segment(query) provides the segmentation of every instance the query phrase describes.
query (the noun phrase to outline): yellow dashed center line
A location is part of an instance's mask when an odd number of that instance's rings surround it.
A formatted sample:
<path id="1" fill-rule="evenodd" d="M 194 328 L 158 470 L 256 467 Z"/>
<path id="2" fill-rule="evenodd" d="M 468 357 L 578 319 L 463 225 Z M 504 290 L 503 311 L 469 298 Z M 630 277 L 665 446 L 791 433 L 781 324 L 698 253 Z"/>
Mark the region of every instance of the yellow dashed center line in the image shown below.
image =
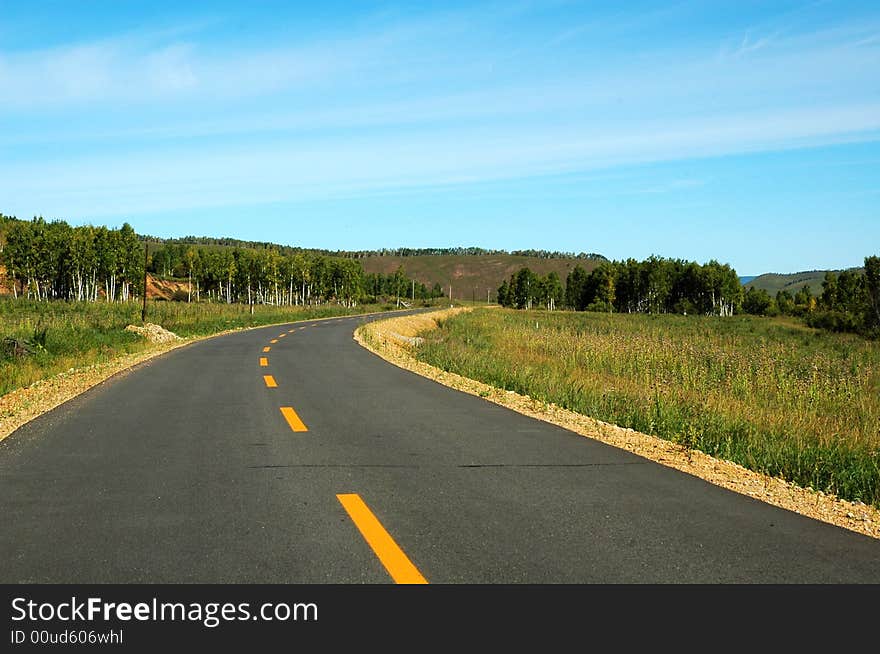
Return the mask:
<path id="1" fill-rule="evenodd" d="M 293 333 L 295 330 L 296 329 L 291 329 L 287 332 L 289 333 Z"/>
<path id="2" fill-rule="evenodd" d="M 268 358 L 266 357 L 260 357 L 259 361 L 259 365 L 262 367 L 267 367 L 268 365 Z"/>
<path id="3" fill-rule="evenodd" d="M 273 339 L 269 341 L 271 342 L 269 343 L 276 344 L 278 341 L 278 339 Z"/>
<path id="4" fill-rule="evenodd" d="M 277 383 L 272 375 L 264 375 L 263 377 L 266 387 L 271 388 L 277 388 Z"/>
<path id="5" fill-rule="evenodd" d="M 278 338 L 284 338 L 286 335 L 286 333 L 283 333 L 279 335 Z"/>
<path id="6" fill-rule="evenodd" d="M 271 347 L 270 346 L 266 346 L 261 350 L 265 353 L 269 352 L 271 349 Z"/>
<path id="7" fill-rule="evenodd" d="M 397 584 L 427 584 L 427 581 L 394 540 L 367 506 L 358 494 L 337 494 L 337 498 L 359 530 L 362 535 L 393 579 Z"/>
<path id="8" fill-rule="evenodd" d="M 307 428 L 292 407 L 282 407 L 279 409 L 293 432 L 308 432 Z"/>

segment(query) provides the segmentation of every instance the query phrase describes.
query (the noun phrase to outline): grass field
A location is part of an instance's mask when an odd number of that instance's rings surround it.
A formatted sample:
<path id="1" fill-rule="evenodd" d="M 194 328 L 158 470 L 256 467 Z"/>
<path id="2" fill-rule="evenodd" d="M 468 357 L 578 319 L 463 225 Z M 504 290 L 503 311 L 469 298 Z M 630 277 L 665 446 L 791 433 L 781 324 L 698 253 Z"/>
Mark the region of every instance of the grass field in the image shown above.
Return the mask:
<path id="1" fill-rule="evenodd" d="M 615 424 L 652 434 L 800 485 L 880 506 L 880 344 L 852 336 L 822 333 L 789 322 L 745 316 L 730 318 L 530 312 L 506 310 L 480 310 L 443 321 L 439 330 L 428 332 L 416 356 L 432 365 Z"/>
<path id="2" fill-rule="evenodd" d="M 39 302 L 0 298 L 0 339 L 8 337 L 41 341 L 33 337 L 45 329 L 45 340 L 26 356 L 18 357 L 0 352 L 0 395 L 69 369 L 107 361 L 119 355 L 139 351 L 150 346 L 145 339 L 124 329 L 128 324 L 140 325 L 141 306 L 136 303 L 115 303 Z M 324 305 L 310 308 L 290 307 L 255 306 L 252 316 L 248 306 L 204 303 L 154 302 L 148 305 L 147 321 L 158 324 L 182 337 L 205 336 L 231 329 L 251 327 L 291 321 L 382 310 L 388 306 L 366 305 L 351 309 L 336 305 Z"/>

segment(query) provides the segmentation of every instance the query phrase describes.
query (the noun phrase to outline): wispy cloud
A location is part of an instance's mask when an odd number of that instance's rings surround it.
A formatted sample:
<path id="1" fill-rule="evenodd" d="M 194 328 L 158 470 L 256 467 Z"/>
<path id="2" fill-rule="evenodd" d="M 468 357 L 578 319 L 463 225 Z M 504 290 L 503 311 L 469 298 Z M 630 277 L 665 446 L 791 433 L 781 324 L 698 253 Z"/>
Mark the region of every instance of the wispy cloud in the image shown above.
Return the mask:
<path id="1" fill-rule="evenodd" d="M 880 138 L 880 103 L 855 109 L 843 108 L 780 113 L 767 116 L 731 116 L 705 121 L 650 126 L 636 129 L 622 125 L 615 131 L 570 132 L 557 128 L 544 128 L 512 140 L 504 129 L 478 133 L 363 136 L 356 140 L 336 138 L 196 150 L 172 148 L 120 157 L 106 156 L 52 164 L 0 165 L 0 195 L 14 206 L 22 206 L 38 197 L 48 213 L 78 210 L 88 213 L 134 213 L 175 207 L 333 197 L 337 195 L 416 186 L 465 183 L 602 169 L 607 167 L 759 151 L 829 143 L 843 139 Z M 679 190 L 697 185 L 696 179 L 676 182 Z M 668 186 L 652 192 L 672 191 L 677 186 Z"/>
<path id="2" fill-rule="evenodd" d="M 555 47 L 587 37 L 600 27 L 585 21 L 565 31 L 558 24 L 532 37 L 527 29 L 513 40 L 493 24 L 491 11 L 420 16 L 412 20 L 383 20 L 358 33 L 242 46 L 211 43 L 195 32 L 130 34 L 105 40 L 0 55 L 0 88 L 4 89 L 2 120 L 17 127 L 0 131 L 0 147 L 13 154 L 0 159 L 0 196 L 11 211 L 56 213 L 108 214 L 390 191 L 397 189 L 593 171 L 616 166 L 787 149 L 880 139 L 880 45 L 874 39 L 877 25 L 848 23 L 804 31 L 759 26 L 731 39 L 720 57 L 714 41 L 671 46 L 666 42 L 600 59 L 578 55 L 561 58 Z M 700 179 L 683 178 L 643 186 L 642 193 L 670 193 L 698 186 Z M 45 156 L 46 144 L 67 144 L 64 155 Z M 611 15 L 598 21 L 619 21 L 615 29 L 628 30 L 625 19 Z M 509 14 L 519 21 L 530 10 L 526 4 Z"/>
<path id="3" fill-rule="evenodd" d="M 368 37 L 293 46 L 278 46 L 244 50 L 229 49 L 220 52 L 202 47 L 194 41 L 164 39 L 167 33 L 150 33 L 20 53 L 0 54 L 0 84 L 7 97 L 1 112 L 47 107 L 68 108 L 90 103 L 111 103 L 115 107 L 121 105 L 200 101 L 252 97 L 320 84 L 327 80 L 339 79 L 372 65 L 388 45 L 381 37 Z"/>
<path id="4" fill-rule="evenodd" d="M 754 38 L 747 32 L 743 37 L 740 43 L 731 51 L 722 50 L 723 56 L 727 56 L 733 58 L 738 58 L 763 49 L 772 43 L 779 35 L 779 33 L 769 35 L 757 38 Z"/>
<path id="5" fill-rule="evenodd" d="M 856 47 L 868 45 L 876 44 L 880 43 L 880 34 L 873 34 L 873 35 L 857 40 L 854 44 Z"/>

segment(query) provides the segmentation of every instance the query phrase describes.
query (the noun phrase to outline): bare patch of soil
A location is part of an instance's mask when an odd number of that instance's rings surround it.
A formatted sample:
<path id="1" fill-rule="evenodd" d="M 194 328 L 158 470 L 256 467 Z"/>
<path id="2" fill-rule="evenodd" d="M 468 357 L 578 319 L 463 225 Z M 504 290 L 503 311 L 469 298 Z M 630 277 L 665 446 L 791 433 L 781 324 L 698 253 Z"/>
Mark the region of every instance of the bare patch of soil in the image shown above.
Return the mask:
<path id="1" fill-rule="evenodd" d="M 176 293 L 189 293 L 191 290 L 188 283 L 171 280 L 165 280 L 148 274 L 147 279 L 147 295 L 149 299 L 172 300 Z"/>

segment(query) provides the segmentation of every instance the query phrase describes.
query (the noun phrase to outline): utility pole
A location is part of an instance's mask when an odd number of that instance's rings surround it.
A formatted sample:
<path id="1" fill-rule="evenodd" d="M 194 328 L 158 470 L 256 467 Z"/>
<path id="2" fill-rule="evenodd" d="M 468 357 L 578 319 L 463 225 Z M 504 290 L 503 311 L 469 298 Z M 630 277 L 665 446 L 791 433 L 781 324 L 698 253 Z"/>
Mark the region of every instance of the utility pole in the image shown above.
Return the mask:
<path id="1" fill-rule="evenodd" d="M 143 301 L 141 319 L 142 317 L 142 323 L 146 323 L 147 301 L 147 275 L 148 253 L 148 245 L 145 240 L 144 255 L 144 278 Z"/>
<path id="2" fill-rule="evenodd" d="M 412 301 L 414 304 L 415 296 L 415 290 L 414 285 L 415 283 L 413 278 L 412 283 Z"/>
<path id="3" fill-rule="evenodd" d="M 487 288 L 487 305 L 490 304 L 490 290 L 491 289 Z"/>

